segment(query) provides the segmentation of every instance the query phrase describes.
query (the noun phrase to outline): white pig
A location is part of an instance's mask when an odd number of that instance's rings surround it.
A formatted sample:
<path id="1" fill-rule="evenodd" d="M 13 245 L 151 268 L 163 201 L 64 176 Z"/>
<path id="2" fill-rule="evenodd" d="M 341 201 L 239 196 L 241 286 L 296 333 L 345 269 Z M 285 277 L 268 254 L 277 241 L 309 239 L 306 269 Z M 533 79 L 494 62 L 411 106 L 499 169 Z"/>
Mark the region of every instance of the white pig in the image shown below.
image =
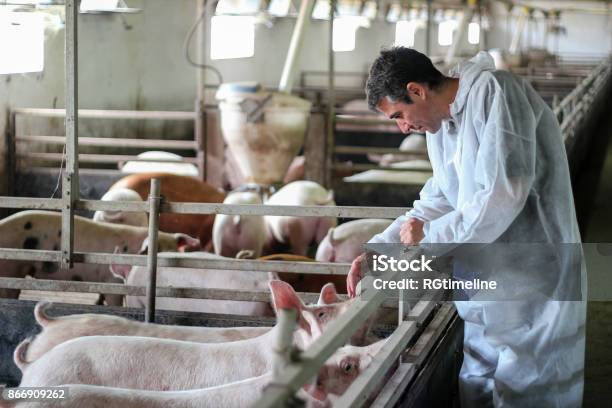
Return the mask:
<path id="1" fill-rule="evenodd" d="M 57 345 L 77 337 L 101 335 L 155 337 L 203 343 L 213 343 L 235 341 L 259 336 L 268 332 L 272 327 L 201 327 L 173 326 L 150 323 L 144 323 L 121 317 L 101 314 L 78 314 L 52 318 L 47 315 L 46 311 L 52 304 L 47 302 L 39 302 L 34 309 L 34 317 L 42 328 L 42 332 L 35 336 L 28 348 L 25 360 L 29 362 L 34 361 Z M 348 310 L 352 301 L 343 301 L 338 298 L 334 285 L 330 283 L 322 288 L 318 304 L 303 306 L 314 315 L 318 323 L 324 328 L 333 320 Z"/>
<path id="2" fill-rule="evenodd" d="M 0 221 L 0 248 L 17 248 L 59 251 L 61 244 L 61 213 L 46 211 L 22 211 Z M 120 252 L 135 254 L 142 250 L 143 244 L 148 233 L 147 228 L 96 222 L 86 218 L 75 216 L 74 221 L 75 232 L 74 247 L 75 252 L 94 252 L 113 253 L 117 248 Z M 40 279 L 70 280 L 100 282 L 121 282 L 117 278 L 108 273 L 108 267 L 104 265 L 75 263 L 73 269 L 61 269 L 57 263 L 51 262 L 0 260 L 0 276 L 7 277 L 23 278 L 28 275 Z M 165 251 L 190 251 L 200 249 L 200 241 L 180 233 L 173 234 L 160 232 L 158 242 L 159 249 Z M 109 295 L 105 297 L 108 304 L 121 305 L 122 296 Z M 19 290 L 0 290 L 0 296 L 16 298 L 19 294 Z"/>
<path id="3" fill-rule="evenodd" d="M 34 309 L 34 315 L 37 322 L 42 327 L 42 331 L 34 337 L 29 346 L 25 358 L 29 362 L 35 361 L 54 347 L 73 338 L 98 335 L 129 336 L 164 338 L 202 343 L 213 343 L 233 341 L 256 337 L 268 332 L 271 328 L 267 326 L 253 327 L 207 327 L 167 325 L 141 322 L 122 317 L 102 314 L 79 314 L 56 317 L 51 317 L 47 315 L 46 311 L 52 304 L 48 302 L 39 302 Z"/>
<path id="4" fill-rule="evenodd" d="M 269 273 L 233 270 L 203 269 L 167 267 L 159 267 L 157 271 L 157 286 L 164 286 L 198 288 L 207 288 L 260 291 L 264 291 L 268 289 Z M 201 299 L 175 298 L 165 298 L 161 297 L 156 300 L 156 307 L 160 309 L 213 313 L 250 315 L 255 316 L 272 316 L 273 312 L 269 303 L 240 301 Z M 146 267 L 138 266 L 111 265 L 111 272 L 117 277 L 123 279 L 127 285 L 146 286 L 148 279 L 148 271 Z M 231 259 L 205 252 L 194 252 L 196 253 L 172 254 L 158 253 L 159 259 L 168 256 L 186 258 L 211 259 L 219 260 Z M 145 308 L 146 298 L 142 296 L 128 296 L 126 298 L 126 306 Z"/>
<path id="5" fill-rule="evenodd" d="M 119 210 L 113 211 L 97 211 L 94 213 L 93 220 L 97 222 L 105 222 L 143 227 L 148 226 L 148 218 L 146 212 L 126 212 Z M 101 199 L 103 201 L 141 202 L 143 201 L 140 195 L 134 190 L 126 188 L 118 188 L 110 190 L 103 195 Z"/>
<path id="6" fill-rule="evenodd" d="M 213 228 L 213 240 L 214 250 L 216 254 L 228 257 L 234 257 L 242 250 L 253 250 L 255 259 L 260 257 L 267 235 L 266 227 L 263 216 L 259 215 L 236 215 L 216 214 Z M 257 193 L 251 192 L 233 192 L 228 195 L 223 202 L 225 204 L 262 204 L 261 198 Z"/>
<path id="7" fill-rule="evenodd" d="M 364 251 L 363 246 L 366 243 L 375 235 L 385 230 L 391 224 L 392 220 L 380 219 L 361 219 L 345 223 L 329 230 L 327 235 L 319 245 L 316 255 L 316 260 L 322 262 L 351 262 Z"/>
<path id="8" fill-rule="evenodd" d="M 268 373 L 263 375 L 214 387 L 181 391 L 159 391 L 139 390 L 78 384 L 70 384 L 64 385 L 68 390 L 66 399 L 56 399 L 45 401 L 45 408 L 191 408 L 214 407 L 248 408 L 261 397 L 262 390 L 271 383 L 271 375 Z M 306 408 L 331 408 L 331 404 L 328 399 L 321 401 L 310 396 L 303 389 L 296 393 L 298 397 L 306 401 Z M 26 402 L 12 401 L 3 401 L 0 396 L 0 408 L 41 408 L 41 401 Z M 325 383 L 321 382 L 320 386 L 316 388 L 317 395 L 325 394 Z M 325 373 L 329 370 L 334 371 L 341 375 L 340 368 L 324 367 Z M 326 379 L 330 384 L 333 380 Z"/>
<path id="9" fill-rule="evenodd" d="M 104 336 L 80 337 L 58 345 L 33 363 L 26 363 L 24 356 L 30 340 L 23 341 L 16 349 L 14 355 L 15 363 L 23 373 L 20 387 L 38 387 L 77 383 L 162 391 L 205 388 L 262 375 L 272 370 L 275 341 L 280 327 L 276 326 L 266 334 L 250 339 L 226 343 L 205 344 L 173 340 L 138 337 Z M 304 350 L 323 331 L 312 312 L 307 310 L 291 286 L 281 281 L 271 281 L 270 287 L 276 309 L 294 309 L 297 313 L 297 327 L 294 333 L 293 345 Z M 378 345 L 365 349 L 368 355 L 378 349 Z M 346 369 L 346 364 L 342 360 L 337 363 Z"/>
<path id="10" fill-rule="evenodd" d="M 337 225 L 337 217 L 304 217 L 282 216 L 265 216 L 266 224 L 271 238 L 280 243 L 290 245 L 294 254 L 301 255 L 306 255 L 310 244 L 314 242 L 318 244 L 325 236 L 330 228 Z M 333 192 L 312 181 L 295 181 L 284 186 L 275 193 L 265 203 L 269 205 L 288 205 L 303 206 L 307 205 L 334 206 Z"/>

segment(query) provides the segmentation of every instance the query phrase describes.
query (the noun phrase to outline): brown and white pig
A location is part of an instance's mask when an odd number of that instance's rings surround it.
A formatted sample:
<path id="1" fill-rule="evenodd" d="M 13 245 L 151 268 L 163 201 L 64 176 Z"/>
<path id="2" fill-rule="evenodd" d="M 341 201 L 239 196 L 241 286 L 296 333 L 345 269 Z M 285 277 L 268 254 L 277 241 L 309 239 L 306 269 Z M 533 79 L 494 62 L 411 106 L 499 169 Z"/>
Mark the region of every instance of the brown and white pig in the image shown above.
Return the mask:
<path id="1" fill-rule="evenodd" d="M 97 222 L 105 222 L 143 227 L 148 226 L 148 218 L 146 212 L 126 212 L 119 210 L 113 211 L 97 211 L 94 213 L 93 220 Z M 138 193 L 133 190 L 124 188 L 118 188 L 109 191 L 102 196 L 101 200 L 103 201 L 142 202 L 143 200 Z"/>
<path id="2" fill-rule="evenodd" d="M 61 243 L 61 213 L 48 211 L 22 211 L 0 221 L 0 248 L 11 248 L 47 250 L 59 251 Z M 118 248 L 120 252 L 134 254 L 141 250 L 148 233 L 147 228 L 96 222 L 83 217 L 74 216 L 75 235 L 74 246 L 75 252 L 94 252 L 113 253 Z M 40 279 L 69 280 L 99 282 L 120 282 L 120 280 L 108 273 L 108 266 L 99 264 L 87 264 L 75 263 L 73 269 L 61 269 L 57 263 L 50 262 L 28 261 L 0 260 L 0 276 L 5 277 L 23 278 L 28 275 Z M 200 249 L 200 241 L 185 234 L 177 234 L 159 233 L 159 250 L 170 251 L 190 251 Z M 105 297 L 109 304 L 120 305 L 122 297 L 117 295 L 109 295 Z M 18 290 L 0 290 L 0 295 L 15 298 L 20 294 Z"/>
<path id="3" fill-rule="evenodd" d="M 263 216 L 259 215 L 235 215 L 217 214 L 213 226 L 213 240 L 214 252 L 218 255 L 229 257 L 235 257 L 241 250 L 252 250 L 254 257 L 260 257 L 264 245 L 266 241 L 267 235 L 266 225 Z M 259 194 L 252 192 L 231 192 L 224 200 L 223 204 L 262 204 Z"/>
<path id="4" fill-rule="evenodd" d="M 59 317 L 49 317 L 46 312 L 52 303 L 44 302 L 39 302 L 34 309 L 35 319 L 42 328 L 41 332 L 35 336 L 28 348 L 25 360 L 29 362 L 34 361 L 57 345 L 74 338 L 79 337 L 100 335 L 133 336 L 163 338 L 203 343 L 215 343 L 235 341 L 259 336 L 268 332 L 272 327 L 200 327 L 165 325 L 150 323 L 144 323 L 117 316 L 101 314 L 78 314 Z M 321 290 L 319 301 L 316 305 L 300 305 L 315 316 L 318 323 L 324 328 L 332 321 L 348 310 L 352 300 L 342 301 L 337 295 L 333 284 L 328 284 Z"/>
<path id="5" fill-rule="evenodd" d="M 69 384 L 62 386 L 67 388 L 67 398 L 44 401 L 45 408 L 184 408 L 215 407 L 248 408 L 261 397 L 262 392 L 272 381 L 272 375 L 267 373 L 260 376 L 208 388 L 179 391 L 152 391 L 79 384 Z M 326 379 L 319 382 L 315 392 L 317 396 L 327 395 L 326 384 L 333 383 L 333 387 L 337 389 L 338 377 L 344 376 L 340 367 L 330 367 L 326 365 L 321 370 Z M 305 408 L 332 408 L 329 399 L 321 400 L 315 399 L 302 389 L 295 395 L 306 402 Z M 0 408 L 41 408 L 41 401 L 6 401 L 0 395 Z M 328 372 L 337 374 L 332 380 Z"/>
<path id="6" fill-rule="evenodd" d="M 392 223 L 392 220 L 380 219 L 362 219 L 346 222 L 334 228 L 330 228 L 327 235 L 320 243 L 316 253 L 316 260 L 322 262 L 341 262 L 350 263 L 359 255 L 363 252 L 363 245 L 369 241 L 373 236 L 382 232 Z"/>
<path id="7" fill-rule="evenodd" d="M 272 370 L 275 340 L 279 329 L 278 324 L 266 334 L 250 339 L 226 343 L 205 344 L 173 340 L 140 337 L 100 336 L 81 337 L 60 344 L 32 363 L 27 363 L 24 358 L 30 339 L 23 342 L 15 349 L 14 360 L 23 373 L 20 387 L 54 386 L 77 383 L 162 391 L 205 388 L 262 375 Z M 297 327 L 294 333 L 293 345 L 304 350 L 319 336 L 323 328 L 317 321 L 316 316 L 306 308 L 290 286 L 281 281 L 272 281 L 270 285 L 275 309 L 294 309 L 297 314 Z"/>
<path id="8" fill-rule="evenodd" d="M 156 178 L 160 180 L 161 186 L 161 194 L 167 202 L 222 203 L 225 197 L 224 192 L 207 183 L 198 180 L 192 177 L 165 173 L 144 173 L 130 175 L 123 178 L 110 187 L 109 191 L 120 188 L 124 188 L 136 191 L 144 201 L 148 199 L 151 178 Z M 190 236 L 200 239 L 202 246 L 205 250 L 212 250 L 212 231 L 214 219 L 214 214 L 184 214 L 162 213 L 159 218 L 159 230 L 170 233 L 184 233 Z"/>
<path id="9" fill-rule="evenodd" d="M 167 267 L 159 267 L 157 271 L 157 286 L 164 286 L 198 288 L 209 288 L 239 290 L 263 291 L 268 290 L 269 274 L 265 272 L 258 272 L 234 270 L 206 269 Z M 267 302 L 255 302 L 205 299 L 169 298 L 160 297 L 156 301 L 156 307 L 160 309 L 211 313 L 234 314 L 257 316 L 273 316 L 273 311 Z M 115 276 L 124 280 L 127 285 L 146 286 L 148 279 L 148 272 L 146 267 L 141 266 L 111 265 L 111 273 Z M 205 252 L 196 252 L 187 254 L 179 254 L 183 258 L 191 258 L 221 260 L 231 259 Z M 146 298 L 142 296 L 128 296 L 126 298 L 126 306 L 145 308 Z M 159 258 L 171 256 L 176 258 L 177 254 L 170 254 L 158 253 Z"/>
<path id="10" fill-rule="evenodd" d="M 337 225 L 337 217 L 304 217 L 282 216 L 265 216 L 266 224 L 271 238 L 278 243 L 289 244 L 294 254 L 301 255 L 306 255 L 310 244 L 314 242 L 318 244 L 325 236 L 330 228 Z M 310 181 L 295 181 L 284 186 L 266 200 L 266 205 L 283 205 L 304 206 L 308 205 L 327 206 L 335 206 L 333 191 L 327 190 L 317 183 Z"/>

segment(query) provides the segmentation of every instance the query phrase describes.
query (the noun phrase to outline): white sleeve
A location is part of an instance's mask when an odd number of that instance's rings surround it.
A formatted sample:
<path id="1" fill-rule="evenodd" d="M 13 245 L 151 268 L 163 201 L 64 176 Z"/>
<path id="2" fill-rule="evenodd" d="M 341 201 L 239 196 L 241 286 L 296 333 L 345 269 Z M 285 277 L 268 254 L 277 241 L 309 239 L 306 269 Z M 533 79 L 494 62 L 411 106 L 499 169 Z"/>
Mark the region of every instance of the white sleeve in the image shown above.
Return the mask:
<path id="1" fill-rule="evenodd" d="M 515 89 L 508 89 L 513 98 L 507 97 L 505 91 L 497 87 L 483 102 L 481 118 L 484 122 L 483 131 L 479 138 L 480 144 L 476 153 L 476 182 L 481 188 L 473 194 L 473 197 L 458 208 L 434 220 L 425 223 L 424 228 L 425 239 L 421 243 L 487 243 L 495 241 L 508 228 L 524 207 L 530 190 L 535 178 L 535 166 L 536 120 L 528 100 L 523 93 Z"/>
<path id="2" fill-rule="evenodd" d="M 436 181 L 434 172 L 434 177 L 429 178 L 420 193 L 420 199 L 414 201 L 413 208 L 406 214 L 411 217 L 417 218 L 425 222 L 438 218 L 454 209 L 440 189 Z"/>
<path id="3" fill-rule="evenodd" d="M 410 218 L 406 215 L 404 215 L 399 217 L 381 233 L 377 234 L 368 241 L 369 244 L 390 243 L 401 243 L 400 236 L 400 229 L 402 224 Z"/>

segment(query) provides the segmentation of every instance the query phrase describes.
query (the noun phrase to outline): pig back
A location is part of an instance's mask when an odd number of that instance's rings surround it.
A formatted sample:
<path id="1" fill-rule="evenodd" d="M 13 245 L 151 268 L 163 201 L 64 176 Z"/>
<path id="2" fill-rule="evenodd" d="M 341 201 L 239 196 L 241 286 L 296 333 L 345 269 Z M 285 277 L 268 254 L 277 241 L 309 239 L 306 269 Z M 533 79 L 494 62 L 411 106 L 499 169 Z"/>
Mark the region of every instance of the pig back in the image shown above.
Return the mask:
<path id="1" fill-rule="evenodd" d="M 161 194 L 166 201 L 177 202 L 222 203 L 225 198 L 225 193 L 211 185 L 191 177 L 165 173 L 145 173 L 126 176 L 115 183 L 110 189 L 125 188 L 134 190 L 146 201 L 150 191 L 150 181 L 154 178 L 160 179 L 161 185 Z M 172 233 L 181 232 L 200 239 L 201 243 L 204 248 L 210 247 L 214 220 L 214 214 L 179 214 L 161 213 L 159 220 L 159 227 L 161 231 Z"/>

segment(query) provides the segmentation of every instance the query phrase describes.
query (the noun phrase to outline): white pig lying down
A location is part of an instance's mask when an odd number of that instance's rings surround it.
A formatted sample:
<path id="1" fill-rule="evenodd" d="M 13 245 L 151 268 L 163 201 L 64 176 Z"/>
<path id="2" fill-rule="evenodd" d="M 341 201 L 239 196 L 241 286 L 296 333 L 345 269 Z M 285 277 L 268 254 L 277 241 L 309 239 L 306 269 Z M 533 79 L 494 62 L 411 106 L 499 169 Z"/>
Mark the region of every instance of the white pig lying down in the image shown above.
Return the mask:
<path id="1" fill-rule="evenodd" d="M 155 337 L 203 343 L 215 343 L 235 341 L 256 337 L 271 331 L 271 327 L 199 327 L 177 326 L 148 323 L 144 323 L 121 317 L 101 314 L 78 314 L 52 318 L 47 315 L 46 311 L 52 304 L 47 302 L 39 302 L 34 309 L 34 317 L 43 330 L 29 344 L 25 358 L 26 362 L 33 362 L 57 345 L 77 337 L 101 335 Z M 348 310 L 351 301 L 342 302 L 337 297 L 334 285 L 330 283 L 322 288 L 318 305 L 300 305 L 305 309 L 310 311 L 315 317 L 319 325 L 324 329 L 329 323 Z"/>
<path id="2" fill-rule="evenodd" d="M 148 227 L 148 218 L 146 212 L 127 212 L 119 210 L 112 211 L 109 210 L 105 211 L 97 211 L 94 213 L 93 220 L 97 222 L 105 222 L 143 227 Z M 139 202 L 143 201 L 140 195 L 134 190 L 126 188 L 118 188 L 107 191 L 101 198 L 102 201 L 116 201 L 129 202 L 134 201 Z"/>
<path id="3" fill-rule="evenodd" d="M 233 270 L 203 269 L 168 267 L 159 267 L 157 271 L 157 286 L 164 286 L 198 288 L 210 288 L 234 290 L 261 291 L 268 291 L 269 273 Z M 203 313 L 237 314 L 255 316 L 274 316 L 270 303 L 239 301 L 177 298 L 169 298 L 159 297 L 156 301 L 156 307 L 160 309 L 198 312 Z M 146 286 L 148 279 L 148 272 L 145 266 L 111 265 L 110 268 L 113 275 L 123 280 L 127 285 Z M 226 260 L 232 259 L 205 252 L 195 252 L 182 254 L 170 253 L 159 253 L 159 259 L 169 256 L 187 258 Z M 126 306 L 144 308 L 147 300 L 144 296 L 128 296 L 126 298 Z"/>
<path id="4" fill-rule="evenodd" d="M 0 221 L 0 248 L 11 248 L 47 250 L 59 251 L 61 243 L 61 213 L 46 211 L 22 211 Z M 143 243 L 148 234 L 147 228 L 95 222 L 86 218 L 74 216 L 75 231 L 74 250 L 78 252 L 94 252 L 113 253 L 117 247 L 120 252 L 134 254 L 142 250 Z M 51 262 L 0 260 L 0 277 L 22 278 L 28 275 L 40 279 L 68 280 L 98 282 L 120 282 L 120 280 L 108 273 L 108 267 L 103 265 L 75 263 L 72 269 L 61 269 L 57 263 Z M 160 232 L 158 244 L 161 251 L 192 251 L 200 249 L 200 241 L 180 233 L 169 234 Z M 106 295 L 107 304 L 121 305 L 123 296 L 115 295 Z M 15 298 L 19 296 L 19 290 L 10 290 L 0 289 L 0 296 Z"/>
<path id="5" fill-rule="evenodd" d="M 78 384 L 65 385 L 68 389 L 68 398 L 64 400 L 51 400 L 45 402 L 44 408 L 249 408 L 261 395 L 261 391 L 271 382 L 271 374 L 264 375 L 209 388 L 180 391 L 160 391 L 138 390 Z M 300 399 L 305 400 L 307 408 L 330 408 L 331 404 L 328 399 L 319 400 L 307 394 L 303 389 L 296 394 Z M 0 408 L 41 408 L 41 402 L 3 402 L 0 396 Z M 322 383 L 321 388 L 326 386 Z"/>
<path id="6" fill-rule="evenodd" d="M 334 228 L 330 228 L 327 235 L 319 245 L 316 254 L 316 260 L 322 262 L 351 262 L 364 251 L 363 245 L 366 243 L 375 235 L 382 232 L 391 224 L 392 220 L 382 219 L 361 219 L 344 223 Z"/>
<path id="7" fill-rule="evenodd" d="M 14 360 L 23 373 L 20 387 L 57 386 L 63 384 L 86 384 L 162 391 L 206 388 L 262 375 L 272 370 L 273 348 L 278 333 L 278 325 L 265 334 L 254 338 L 234 342 L 206 344 L 164 339 L 137 337 L 103 336 L 82 337 L 70 340 L 57 346 L 32 363 L 27 363 L 24 359 L 30 340 L 25 340 L 15 349 Z M 312 312 L 303 307 L 302 302 L 289 285 L 281 281 L 271 281 L 270 286 L 276 309 L 294 309 L 297 313 L 297 326 L 292 344 L 301 349 L 305 349 L 321 334 L 322 328 Z M 382 345 L 382 341 L 363 348 L 351 348 L 351 353 L 338 359 L 330 358 L 330 364 L 335 364 L 340 368 L 339 373 L 352 381 L 360 371 L 365 368 Z M 337 386 L 348 383 L 335 381 Z M 329 391 L 341 394 L 344 390 L 335 391 Z"/>
<path id="8" fill-rule="evenodd" d="M 306 255 L 310 244 L 314 242 L 318 244 L 327 234 L 328 229 L 337 225 L 337 217 L 303 217 L 281 216 L 264 216 L 272 243 L 277 242 L 283 244 L 289 244 L 293 253 L 299 255 Z M 265 203 L 269 205 L 298 205 L 335 206 L 332 190 L 327 190 L 317 183 L 310 181 L 295 181 L 284 186 L 275 193 Z"/>
<path id="9" fill-rule="evenodd" d="M 267 231 L 263 216 L 259 215 L 238 215 L 216 214 L 213 226 L 213 243 L 215 254 L 228 257 L 234 257 L 242 250 L 252 250 L 255 258 L 261 257 L 262 250 L 267 238 Z M 228 194 L 223 202 L 225 204 L 263 204 L 259 194 L 252 192 L 242 192 L 239 191 Z"/>

